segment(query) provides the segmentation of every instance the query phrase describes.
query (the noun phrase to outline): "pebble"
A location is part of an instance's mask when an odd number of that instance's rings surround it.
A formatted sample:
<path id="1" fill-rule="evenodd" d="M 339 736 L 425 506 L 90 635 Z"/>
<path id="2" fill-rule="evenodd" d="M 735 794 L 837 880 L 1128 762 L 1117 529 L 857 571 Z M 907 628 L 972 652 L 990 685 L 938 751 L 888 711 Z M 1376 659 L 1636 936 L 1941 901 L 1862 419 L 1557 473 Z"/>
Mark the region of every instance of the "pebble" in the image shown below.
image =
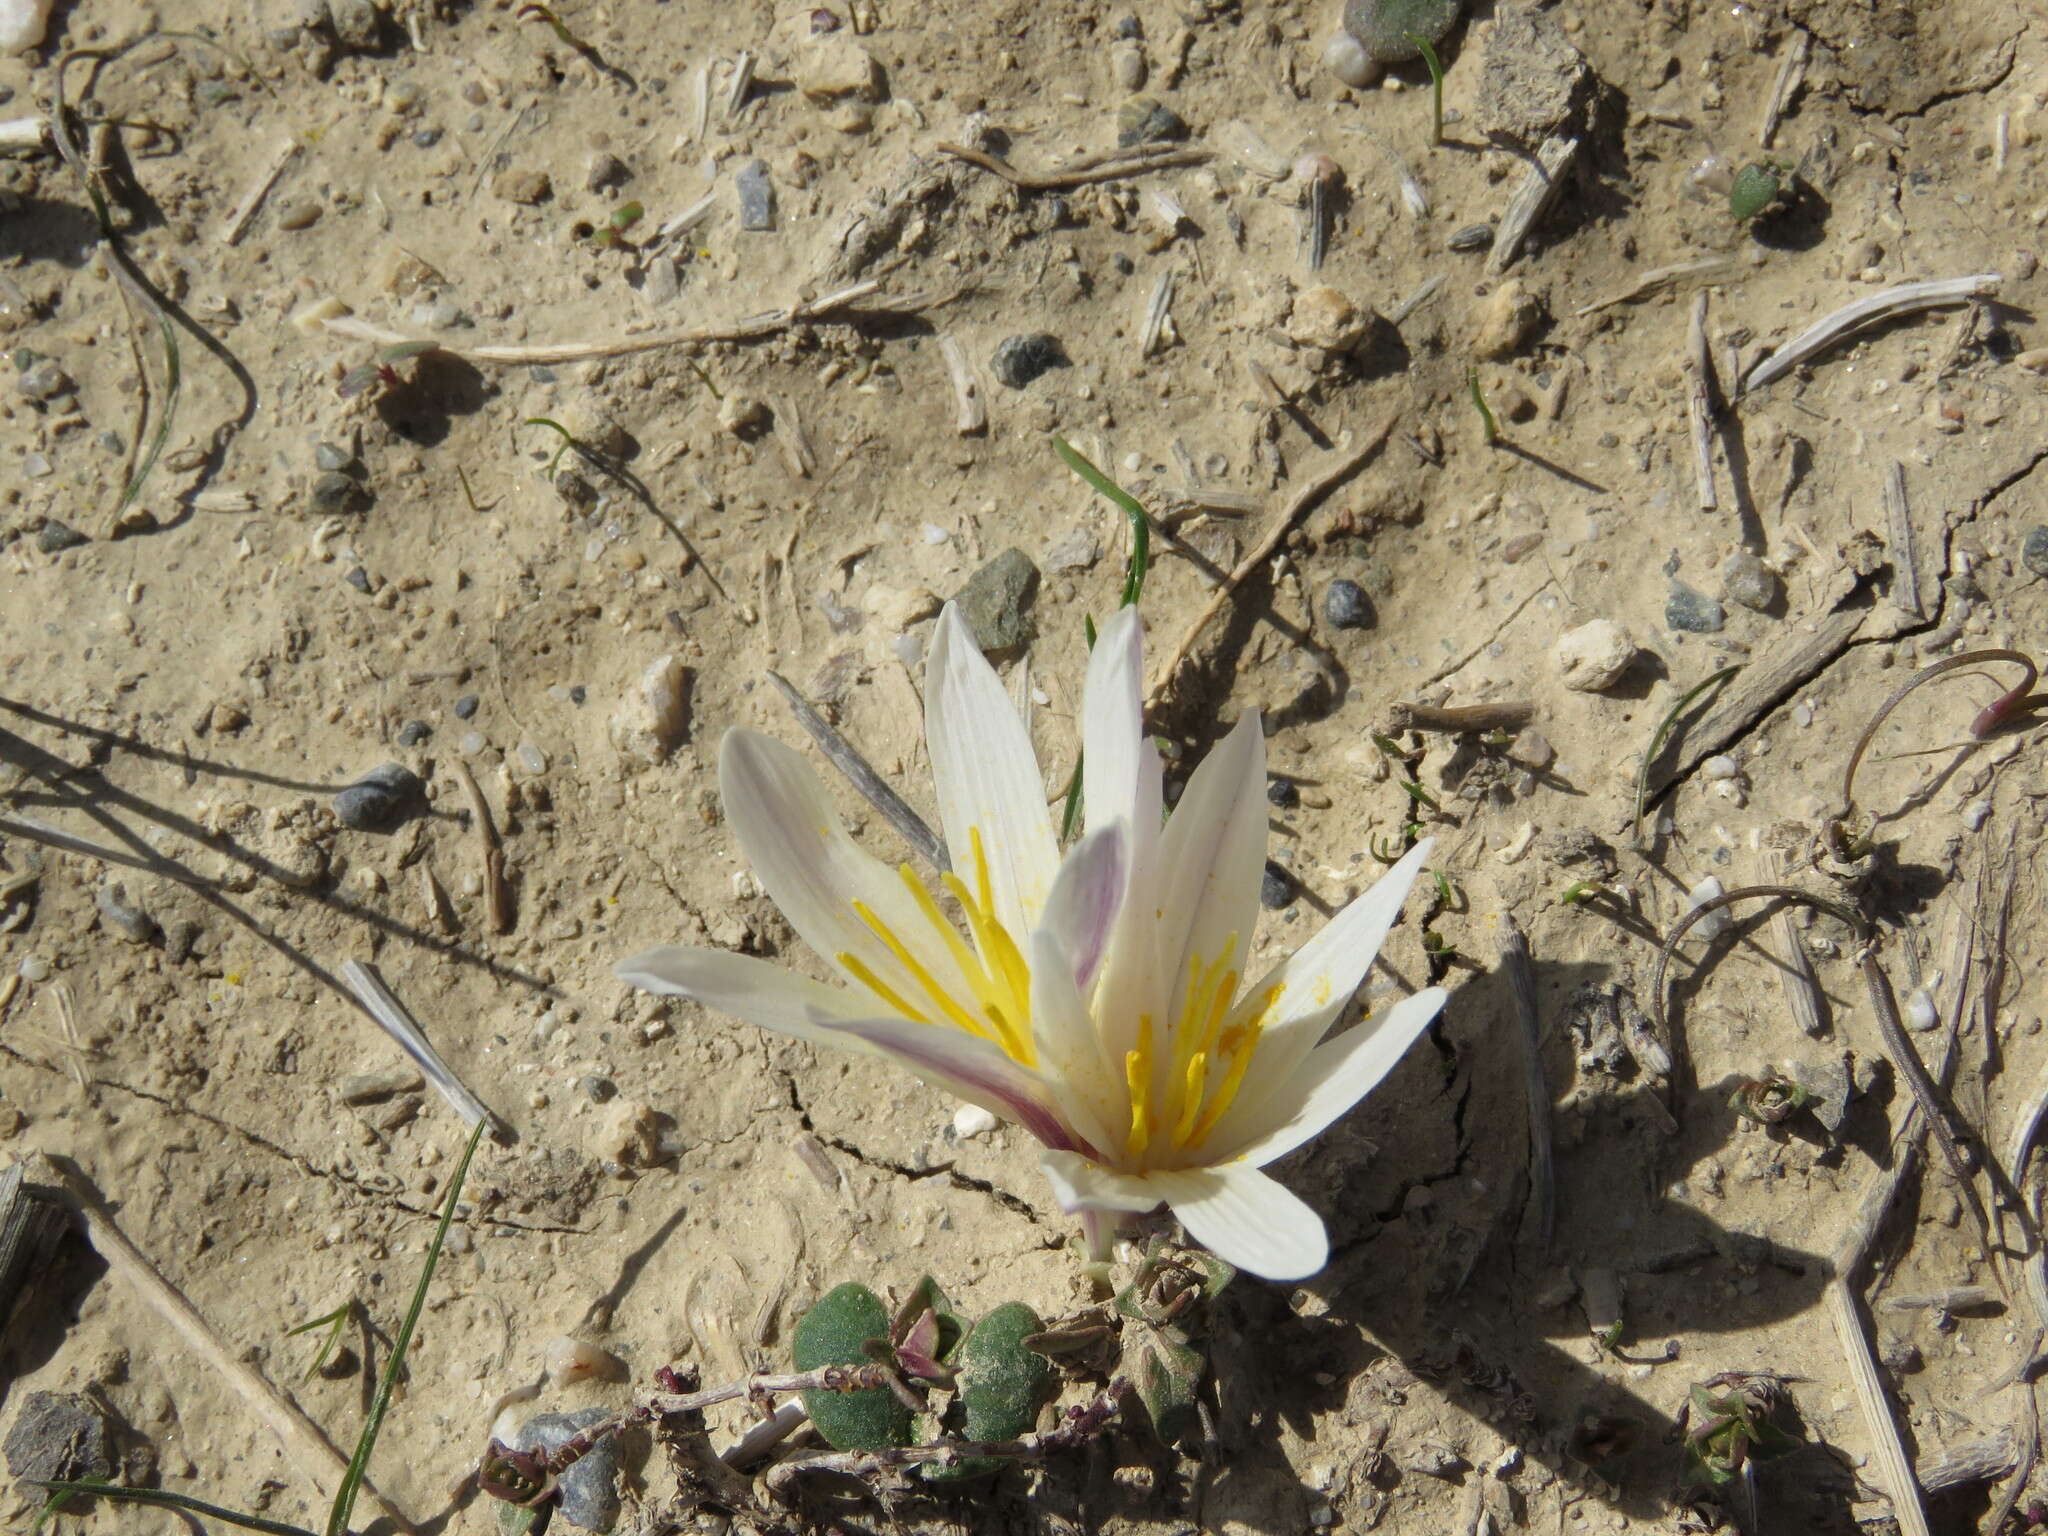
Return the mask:
<path id="1" fill-rule="evenodd" d="M 1269 910 L 1283 910 L 1294 902 L 1298 893 L 1298 887 L 1292 875 L 1280 865 L 1270 860 L 1264 864 L 1260 896 L 1262 905 Z"/>
<path id="2" fill-rule="evenodd" d="M 618 1091 L 615 1083 L 606 1078 L 598 1076 L 588 1076 L 579 1080 L 578 1086 L 592 1104 L 604 1104 L 616 1096 Z"/>
<path id="3" fill-rule="evenodd" d="M 353 53 L 373 53 L 382 43 L 382 24 L 377 8 L 367 0 L 329 0 L 328 8 L 336 36 L 346 50 Z"/>
<path id="4" fill-rule="evenodd" d="M 378 766 L 334 795 L 333 811 L 343 826 L 356 831 L 388 834 L 425 809 L 425 782 L 403 765 L 393 762 Z"/>
<path id="5" fill-rule="evenodd" d="M 319 442 L 314 448 L 314 462 L 319 471 L 341 471 L 350 469 L 356 464 L 355 457 L 348 449 L 326 442 Z"/>
<path id="6" fill-rule="evenodd" d="M 36 984 L 46 980 L 52 973 L 51 964 L 45 957 L 30 953 L 22 959 L 18 967 L 18 974 L 25 983 Z"/>
<path id="7" fill-rule="evenodd" d="M 321 514 L 338 514 L 359 511 L 365 502 L 362 488 L 353 477 L 337 469 L 322 472 L 314 480 L 309 495 L 310 504 L 314 512 Z"/>
<path id="8" fill-rule="evenodd" d="M 32 364 L 18 375 L 16 383 L 17 392 L 30 401 L 40 403 L 75 392 L 76 386 L 70 376 L 52 360 L 43 359 Z"/>
<path id="9" fill-rule="evenodd" d="M 1628 628 L 1615 620 L 1596 619 L 1563 634 L 1552 652 L 1566 688 L 1581 692 L 1600 692 L 1619 682 L 1636 660 L 1640 652 Z"/>
<path id="10" fill-rule="evenodd" d="M 1720 632 L 1725 622 L 1725 611 L 1721 603 L 1680 582 L 1673 581 L 1665 613 L 1665 621 L 1668 628 L 1686 632 L 1708 634 Z"/>
<path id="11" fill-rule="evenodd" d="M 628 691 L 609 720 L 608 732 L 613 745 L 623 756 L 652 765 L 664 763 L 687 734 L 690 672 L 673 653 L 655 657 Z"/>
<path id="12" fill-rule="evenodd" d="M 1120 108 L 1117 118 L 1119 146 L 1127 148 L 1142 144 L 1180 141 L 1189 135 L 1188 124 L 1176 113 L 1154 97 L 1137 96 Z"/>
<path id="13" fill-rule="evenodd" d="M 992 1112 L 978 1105 L 962 1104 L 952 1117 L 952 1128 L 957 1138 L 966 1139 L 994 1131 L 1000 1124 L 999 1118 Z"/>
<path id="14" fill-rule="evenodd" d="M 1701 764 L 1702 777 L 1709 781 L 1728 781 L 1737 778 L 1741 771 L 1734 757 L 1725 754 L 1716 754 L 1705 759 Z"/>
<path id="15" fill-rule="evenodd" d="M 340 1079 L 338 1093 L 342 1103 L 355 1106 L 384 1101 L 400 1094 L 418 1091 L 425 1085 L 422 1076 L 412 1068 L 394 1068 L 380 1071 L 349 1074 Z"/>
<path id="16" fill-rule="evenodd" d="M 1057 574 L 1069 574 L 1090 569 L 1100 560 L 1100 544 L 1093 530 L 1085 526 L 1077 526 L 1069 531 L 1061 540 L 1046 549 L 1043 562 L 1045 570 Z"/>
<path id="17" fill-rule="evenodd" d="M 17 1479 L 56 1480 L 107 1479 L 114 1470 L 107 1420 L 91 1399 L 83 1395 L 38 1391 L 27 1394 L 1 1449 L 10 1472 Z"/>
<path id="18" fill-rule="evenodd" d="M 1460 252 L 1476 252 L 1490 250 L 1495 238 L 1495 225 L 1489 221 L 1465 226 L 1454 232 L 1447 240 L 1449 250 Z"/>
<path id="19" fill-rule="evenodd" d="M 2028 530 L 2023 540 L 2021 558 L 2026 569 L 2038 576 L 2048 576 L 2048 525 L 2036 525 Z"/>
<path id="20" fill-rule="evenodd" d="M 278 228 L 289 231 L 303 230 L 318 222 L 323 212 L 321 205 L 313 199 L 300 199 L 285 203 L 280 207 L 277 217 Z"/>
<path id="21" fill-rule="evenodd" d="M 586 1530 L 609 1533 L 619 1522 L 622 1506 L 616 1485 L 621 1453 L 620 1436 L 608 1436 L 563 1472 L 559 1480 L 556 1512 L 562 1520 Z M 610 1409 L 599 1404 L 573 1413 L 543 1413 L 528 1420 L 511 1435 L 510 1446 L 524 1450 L 555 1450 L 580 1432 L 612 1416 Z"/>
<path id="22" fill-rule="evenodd" d="M 544 1353 L 544 1363 L 552 1384 L 561 1387 L 585 1380 L 608 1381 L 623 1381 L 628 1373 L 623 1361 L 616 1356 L 589 1342 L 565 1335 L 551 1340 Z"/>
<path id="23" fill-rule="evenodd" d="M 766 162 L 756 158 L 743 163 L 735 174 L 735 187 L 739 205 L 740 227 L 747 231 L 772 231 L 776 222 L 776 195 Z"/>
<path id="24" fill-rule="evenodd" d="M 464 756 L 474 756 L 484 751 L 488 744 L 486 739 L 482 733 L 473 730 L 464 734 L 459 743 L 459 748 Z"/>
<path id="25" fill-rule="evenodd" d="M 40 452 L 32 452 L 22 460 L 22 472 L 25 478 L 38 479 L 46 477 L 52 473 L 53 466 L 47 456 Z"/>
<path id="26" fill-rule="evenodd" d="M 1758 556 L 1745 549 L 1737 549 L 1720 564 L 1719 573 L 1725 597 L 1730 601 L 1759 612 L 1766 611 L 1776 599 L 1778 590 L 1776 577 Z"/>
<path id="27" fill-rule="evenodd" d="M 1409 34 L 1419 35 L 1434 44 L 1440 42 L 1457 22 L 1461 0 L 1347 0 L 1342 19 L 1343 29 L 1363 45 L 1373 59 L 1384 64 L 1405 62 L 1419 57 L 1419 51 Z"/>
<path id="28" fill-rule="evenodd" d="M 1270 805 L 1280 809 L 1292 809 L 1300 804 L 1299 788 L 1293 780 L 1281 778 L 1269 778 L 1266 790 L 1266 795 Z"/>
<path id="29" fill-rule="evenodd" d="M 1733 922 L 1733 913 L 1728 907 L 1721 907 L 1699 918 L 1688 931 L 1688 936 L 1704 942 L 1713 940 L 1728 931 Z M 1726 891 L 1718 877 L 1708 876 L 1693 886 L 1688 894 L 1688 910 L 1696 910 L 1723 896 Z"/>
<path id="30" fill-rule="evenodd" d="M 1148 64 L 1143 44 L 1135 39 L 1124 39 L 1113 44 L 1111 50 L 1111 74 L 1118 88 L 1128 93 L 1142 90 L 1147 80 Z"/>
<path id="31" fill-rule="evenodd" d="M 43 42 L 49 16 L 54 8 L 54 0 L 7 0 L 6 4 L 0 7 L 0 57 L 19 56 Z"/>
<path id="32" fill-rule="evenodd" d="M 1533 146 L 1554 133 L 1566 131 L 1586 113 L 1596 81 L 1583 55 L 1572 44 L 1557 21 L 1531 7 L 1499 7 L 1481 49 L 1481 70 L 1475 120 L 1488 137 Z"/>
<path id="33" fill-rule="evenodd" d="M 1340 31 L 1329 38 L 1323 49 L 1322 60 L 1327 71 L 1342 84 L 1355 89 L 1369 88 L 1381 77 L 1381 67 L 1364 44 L 1347 32 Z"/>
<path id="34" fill-rule="evenodd" d="M 1363 629 L 1371 626 L 1374 621 L 1374 609 L 1370 597 L 1358 583 L 1347 578 L 1339 578 L 1330 582 L 1324 590 L 1323 609 L 1325 620 L 1333 627 L 1339 629 Z"/>
<path id="35" fill-rule="evenodd" d="M 516 747 L 514 757 L 521 771 L 531 777 L 536 777 L 546 772 L 548 765 L 548 758 L 542 750 L 530 742 L 522 742 Z"/>
<path id="36" fill-rule="evenodd" d="M 1473 346 L 1479 356 L 1491 360 L 1504 360 L 1520 352 L 1542 321 L 1544 314 L 1543 301 L 1519 278 L 1509 278 L 1500 283 L 1482 303 L 1477 316 Z"/>
<path id="37" fill-rule="evenodd" d="M 125 886 L 118 883 L 95 890 L 95 904 L 107 924 L 131 942 L 140 945 L 149 944 L 159 936 L 160 928 L 155 919 L 129 899 Z"/>
<path id="38" fill-rule="evenodd" d="M 718 419 L 720 428 L 731 435 L 745 439 L 756 436 L 767 429 L 771 419 L 769 408 L 757 398 L 731 391 L 720 404 Z"/>
<path id="39" fill-rule="evenodd" d="M 477 712 L 480 706 L 480 700 L 478 695 L 472 693 L 459 696 L 453 704 L 453 711 L 458 719 L 466 720 L 472 718 Z"/>
<path id="40" fill-rule="evenodd" d="M 602 152 L 592 156 L 589 160 L 586 175 L 586 189 L 591 192 L 600 192 L 623 184 L 631 179 L 631 171 L 624 161 L 614 153 Z"/>
<path id="41" fill-rule="evenodd" d="M 51 518 L 45 521 L 37 536 L 37 547 L 43 554 L 55 554 L 90 543 L 89 537 L 57 519 Z"/>
<path id="42" fill-rule="evenodd" d="M 1327 285 L 1315 285 L 1296 295 L 1288 323 L 1288 335 L 1298 346 L 1313 347 L 1334 355 L 1349 352 L 1361 342 L 1377 317 L 1370 309 L 1362 309 L 1340 291 Z"/>
<path id="43" fill-rule="evenodd" d="M 1036 632 L 1030 611 L 1039 583 L 1039 572 L 1026 554 L 1013 547 L 1001 552 L 974 573 L 954 597 L 983 652 L 1000 653 L 1027 645 Z"/>
<path id="44" fill-rule="evenodd" d="M 397 740 L 400 745 L 406 747 L 416 747 L 425 742 L 432 734 L 431 727 L 424 722 L 415 720 L 408 722 L 402 726 L 397 734 Z"/>
<path id="45" fill-rule="evenodd" d="M 797 89 L 811 102 L 831 105 L 851 98 L 872 103 L 881 99 L 881 70 L 874 57 L 851 36 L 838 30 L 806 38 L 796 50 L 792 73 Z"/>
<path id="46" fill-rule="evenodd" d="M 1053 367 L 1066 365 L 1068 360 L 1059 340 L 1047 332 L 1015 334 L 999 343 L 992 356 L 991 369 L 998 381 L 1013 389 L 1021 389 Z"/>
<path id="47" fill-rule="evenodd" d="M 536 205 L 548 199 L 552 194 L 551 180 L 546 172 L 508 167 L 493 179 L 492 188 L 495 195 L 504 200 L 523 205 Z"/>

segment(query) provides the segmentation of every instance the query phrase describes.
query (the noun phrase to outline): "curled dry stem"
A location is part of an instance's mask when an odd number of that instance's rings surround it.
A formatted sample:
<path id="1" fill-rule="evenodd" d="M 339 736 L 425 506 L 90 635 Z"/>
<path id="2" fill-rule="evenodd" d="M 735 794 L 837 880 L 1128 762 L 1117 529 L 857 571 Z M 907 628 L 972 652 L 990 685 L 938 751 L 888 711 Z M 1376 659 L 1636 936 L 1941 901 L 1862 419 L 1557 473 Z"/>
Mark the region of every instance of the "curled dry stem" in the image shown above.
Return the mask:
<path id="1" fill-rule="evenodd" d="M 2024 676 L 2016 686 L 1979 712 L 1969 728 L 1972 739 L 1982 742 L 2009 724 L 2032 717 L 2048 705 L 2048 693 L 2037 694 L 2032 691 L 2040 673 L 2028 655 L 2013 649 L 1978 649 L 1949 657 L 1923 667 L 1901 684 L 1880 706 L 1858 737 L 1844 770 L 1842 796 L 1844 818 L 1855 811 L 1853 788 L 1856 771 L 1873 737 L 1891 713 L 1913 690 L 1937 677 L 1990 662 L 2011 662 L 2023 668 Z"/>
<path id="2" fill-rule="evenodd" d="M 1741 900 L 1771 898 L 1793 901 L 1832 915 L 1855 929 L 1861 944 L 1857 960 L 1888 1057 L 1911 1091 L 1940 1147 L 1950 1172 L 1961 1189 L 1982 1239 L 1985 1257 L 2002 1291 L 2009 1292 L 1997 1255 L 1999 1249 L 1988 1214 L 1954 1129 L 1957 1120 L 1905 1032 L 1888 977 L 1875 958 L 1876 932 L 1868 918 L 1848 907 L 1788 885 L 1759 885 L 1737 888 L 1692 907 L 1672 928 L 1663 941 L 1652 976 L 1652 1015 L 1667 1051 L 1673 1038 L 1664 1007 L 1664 978 L 1672 953 L 1688 929 L 1708 915 Z"/>

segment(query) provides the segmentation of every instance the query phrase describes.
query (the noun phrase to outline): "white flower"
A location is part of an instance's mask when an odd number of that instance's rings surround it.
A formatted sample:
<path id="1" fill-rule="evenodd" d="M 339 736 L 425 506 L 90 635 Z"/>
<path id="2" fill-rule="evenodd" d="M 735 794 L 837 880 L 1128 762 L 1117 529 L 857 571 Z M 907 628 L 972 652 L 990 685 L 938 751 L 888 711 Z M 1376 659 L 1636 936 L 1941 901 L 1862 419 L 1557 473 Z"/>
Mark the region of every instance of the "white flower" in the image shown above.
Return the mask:
<path id="1" fill-rule="evenodd" d="M 719 774 L 725 813 L 762 886 L 805 941 L 839 971 L 838 988 L 724 951 L 664 947 L 627 960 L 618 974 L 638 988 L 687 997 L 785 1035 L 884 1054 L 951 1094 L 1018 1122 L 1046 1146 L 1041 1164 L 1063 1209 L 1082 1212 L 1098 1247 L 1109 1227 L 1103 1216 L 1170 1206 L 1193 1237 L 1239 1268 L 1274 1279 L 1299 1279 L 1323 1267 L 1329 1247 L 1321 1218 L 1260 1168 L 1316 1136 L 1385 1077 L 1446 1000 L 1440 987 L 1410 995 L 1328 1042 L 1323 1039 L 1361 982 L 1429 851 L 1426 841 L 1253 987 L 1240 985 L 1259 906 L 1267 828 L 1265 745 L 1257 714 L 1248 713 L 1197 769 L 1163 827 L 1160 760 L 1142 728 L 1142 636 L 1135 609 L 1124 608 L 1107 624 L 1089 661 L 1083 705 L 1085 835 L 1061 858 L 1030 737 L 961 617 L 950 605 L 938 621 L 928 663 L 926 734 L 953 871 L 942 880 L 961 917 L 953 919 L 907 864 L 892 872 L 848 837 L 814 774 L 793 749 L 739 728 L 723 741 Z"/>

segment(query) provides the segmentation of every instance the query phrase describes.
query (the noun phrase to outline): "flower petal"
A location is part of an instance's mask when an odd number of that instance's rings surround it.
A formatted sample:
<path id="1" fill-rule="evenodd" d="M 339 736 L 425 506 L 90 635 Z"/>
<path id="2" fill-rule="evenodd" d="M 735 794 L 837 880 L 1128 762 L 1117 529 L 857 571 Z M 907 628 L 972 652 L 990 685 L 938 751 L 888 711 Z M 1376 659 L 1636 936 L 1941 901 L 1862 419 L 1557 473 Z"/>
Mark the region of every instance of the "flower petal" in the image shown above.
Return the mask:
<path id="1" fill-rule="evenodd" d="M 1248 1114 L 1234 1124 L 1230 1114 L 1218 1124 L 1214 1142 L 1218 1156 L 1237 1158 L 1254 1167 L 1264 1166 L 1314 1138 L 1379 1084 L 1440 1012 L 1448 996 L 1446 989 L 1435 986 L 1409 996 L 1311 1053 L 1290 1083 L 1271 1095 L 1258 1114 Z"/>
<path id="2" fill-rule="evenodd" d="M 721 794 L 727 818 L 760 884 L 805 942 L 829 962 L 851 953 L 911 1008 L 936 1007 L 920 980 L 868 925 L 853 904 L 860 901 L 949 996 L 972 997 L 958 966 L 901 879 L 848 837 L 814 772 L 792 748 L 749 730 L 733 729 L 722 740 L 719 769 Z"/>
<path id="3" fill-rule="evenodd" d="M 1030 930 L 1050 893 L 1059 861 L 1048 805 L 1028 732 L 956 605 L 949 603 L 941 614 L 931 643 L 926 678 L 926 736 L 945 834 L 956 873 L 973 889 L 978 880 L 974 851 L 977 832 L 998 919 L 1014 938 Z"/>
<path id="4" fill-rule="evenodd" d="M 1151 1174 L 1146 1183 L 1161 1192 L 1192 1237 L 1222 1259 L 1251 1274 L 1278 1281 L 1300 1280 L 1321 1270 L 1328 1260 L 1328 1240 L 1322 1217 L 1281 1184 L 1246 1164 L 1232 1164 L 1222 1167 Z"/>
<path id="5" fill-rule="evenodd" d="M 652 993 L 684 997 L 764 1029 L 804 1039 L 836 1044 L 829 1037 L 836 1024 L 871 1013 L 848 993 L 766 962 L 717 950 L 669 946 L 647 951 L 621 962 L 614 973 L 625 983 Z"/>
<path id="6" fill-rule="evenodd" d="M 1257 920 L 1269 815 L 1265 792 L 1265 744 L 1258 712 L 1250 710 L 1194 771 L 1161 838 L 1156 904 L 1160 982 L 1170 995 L 1160 1000 L 1163 1014 L 1154 1023 L 1163 1030 L 1179 1019 L 1181 996 L 1188 986 L 1191 961 L 1206 965 L 1226 955 L 1229 969 L 1241 973 Z M 1172 1054 L 1161 1050 L 1162 1064 Z"/>
<path id="7" fill-rule="evenodd" d="M 1126 884 L 1129 839 L 1127 826 L 1119 821 L 1091 830 L 1064 858 L 1040 919 L 1039 930 L 1055 940 L 1080 992 L 1087 992 L 1109 946 Z"/>
<path id="8" fill-rule="evenodd" d="M 1062 1210 L 1069 1213 L 1085 1210 L 1140 1212 L 1154 1210 L 1165 1198 L 1153 1184 L 1159 1175 L 1142 1175 L 1113 1172 L 1075 1152 L 1049 1151 L 1041 1157 L 1040 1166 Z"/>
<path id="9" fill-rule="evenodd" d="M 1119 609 L 1101 631 L 1088 659 L 1082 702 L 1083 813 L 1091 830 L 1120 819 L 1141 830 L 1156 829 L 1159 823 L 1160 768 L 1157 749 L 1143 731 L 1143 631 L 1135 605 Z"/>
<path id="10" fill-rule="evenodd" d="M 1048 1091 L 1080 1138 L 1095 1150 L 1121 1146 L 1130 1120 L 1129 1098 L 1123 1072 L 1110 1070 L 1092 1019 L 1074 979 L 1072 969 L 1058 940 L 1043 928 L 1032 938 L 1030 1003 L 1036 1061 Z"/>
<path id="11" fill-rule="evenodd" d="M 997 1046 L 949 1028 L 885 1018 L 872 1018 L 848 1022 L 818 1022 L 822 1033 L 852 1037 L 893 1060 L 934 1087 L 1014 1121 L 1050 1148 L 1072 1149 L 1077 1141 L 1037 1074 L 1013 1061 Z"/>
<path id="12" fill-rule="evenodd" d="M 1232 1025 L 1260 1019 L 1262 1032 L 1251 1072 L 1238 1099 L 1240 1107 L 1255 1111 L 1299 1069 L 1352 998 L 1393 925 L 1434 843 L 1424 838 L 1372 886 L 1333 917 L 1316 935 L 1279 963 L 1241 997 L 1230 1018 Z"/>

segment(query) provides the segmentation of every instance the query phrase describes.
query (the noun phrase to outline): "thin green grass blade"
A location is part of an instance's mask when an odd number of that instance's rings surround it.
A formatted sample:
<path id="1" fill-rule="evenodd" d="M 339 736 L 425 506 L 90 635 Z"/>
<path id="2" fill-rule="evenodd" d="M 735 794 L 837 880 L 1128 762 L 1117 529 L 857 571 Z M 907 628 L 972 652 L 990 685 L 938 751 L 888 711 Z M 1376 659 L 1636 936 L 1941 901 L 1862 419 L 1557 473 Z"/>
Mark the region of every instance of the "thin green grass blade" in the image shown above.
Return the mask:
<path id="1" fill-rule="evenodd" d="M 345 1536 L 356 1497 L 362 1484 L 406 1354 L 422 1314 L 432 1278 L 465 1183 L 471 1160 L 489 1121 L 480 1121 L 473 1131 L 453 1177 L 415 1290 L 373 1399 L 371 1409 L 335 1498 L 324 1536 Z"/>
<path id="2" fill-rule="evenodd" d="M 329 1359 L 339 1340 L 341 1331 L 353 1308 L 353 1301 L 347 1301 L 330 1313 L 288 1329 L 285 1337 L 293 1337 L 326 1326 L 328 1329 L 314 1360 L 300 1380 L 310 1380 Z"/>
<path id="3" fill-rule="evenodd" d="M 30 1536 L 41 1531 L 46 1520 L 73 1494 L 89 1494 L 111 1500 L 159 1507 L 220 1520 L 241 1528 L 274 1536 L 316 1536 L 313 1532 L 300 1527 L 220 1507 L 192 1497 L 164 1490 L 124 1487 L 90 1481 L 80 1482 L 25 1480 L 53 1496 L 39 1514 Z"/>
<path id="4" fill-rule="evenodd" d="M 1716 672 L 1686 692 L 1660 722 L 1639 765 L 1631 830 L 1632 839 L 1639 847 L 1641 842 L 1641 821 L 1646 806 L 1651 765 L 1660 753 L 1679 716 L 1700 696 L 1741 670 L 1741 664 L 1735 664 Z"/>
<path id="5" fill-rule="evenodd" d="M 1051 438 L 1056 451 L 1067 467 L 1122 510 L 1131 524 L 1132 546 L 1126 567 L 1126 578 L 1119 606 L 1133 606 L 1139 601 L 1149 568 L 1150 519 L 1142 506 L 1062 437 L 1056 434 Z"/>
<path id="6" fill-rule="evenodd" d="M 112 518 L 116 522 L 140 493 L 151 474 L 168 441 L 175 423 L 182 385 L 182 366 L 175 326 L 160 309 L 156 314 L 165 353 L 165 384 L 156 426 L 142 459 L 119 499 Z"/>

